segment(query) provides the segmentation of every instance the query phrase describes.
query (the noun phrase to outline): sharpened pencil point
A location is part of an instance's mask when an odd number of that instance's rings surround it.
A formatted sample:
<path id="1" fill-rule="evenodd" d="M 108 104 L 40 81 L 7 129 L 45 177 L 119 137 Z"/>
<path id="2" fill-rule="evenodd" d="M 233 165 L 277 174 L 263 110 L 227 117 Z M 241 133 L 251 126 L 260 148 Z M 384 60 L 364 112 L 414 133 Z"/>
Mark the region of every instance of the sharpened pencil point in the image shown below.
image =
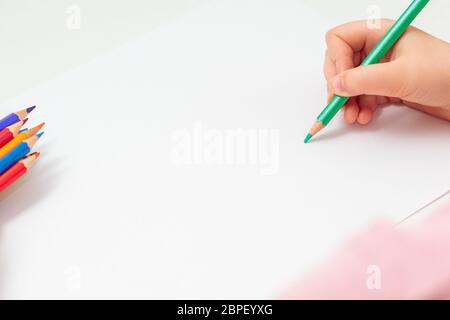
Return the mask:
<path id="1" fill-rule="evenodd" d="M 309 133 L 308 134 L 304 140 L 305 145 L 306 144 L 310 141 L 313 136 Z"/>
<path id="2" fill-rule="evenodd" d="M 46 123 L 41 123 L 41 124 L 37 126 L 30 129 L 29 128 L 28 135 L 31 136 L 32 136 L 38 133 L 42 128 L 45 124 Z"/>
<path id="3" fill-rule="evenodd" d="M 26 109 L 27 113 L 31 113 L 36 107 L 37 106 L 33 106 L 31 107 Z"/>
<path id="4" fill-rule="evenodd" d="M 37 134 L 38 139 L 39 138 L 41 138 L 44 134 L 45 132 L 44 131 Z"/>

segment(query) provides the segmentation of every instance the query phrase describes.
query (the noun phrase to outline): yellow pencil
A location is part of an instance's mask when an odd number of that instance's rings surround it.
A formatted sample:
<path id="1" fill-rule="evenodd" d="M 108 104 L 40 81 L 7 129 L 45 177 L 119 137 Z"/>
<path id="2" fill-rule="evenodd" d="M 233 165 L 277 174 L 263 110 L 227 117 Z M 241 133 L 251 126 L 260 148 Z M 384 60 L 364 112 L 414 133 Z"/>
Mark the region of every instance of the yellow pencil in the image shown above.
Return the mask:
<path id="1" fill-rule="evenodd" d="M 33 128 L 23 132 L 19 134 L 12 140 L 0 149 L 0 158 L 4 157 L 6 155 L 11 151 L 23 141 L 37 134 L 45 124 L 46 123 L 43 123 Z"/>

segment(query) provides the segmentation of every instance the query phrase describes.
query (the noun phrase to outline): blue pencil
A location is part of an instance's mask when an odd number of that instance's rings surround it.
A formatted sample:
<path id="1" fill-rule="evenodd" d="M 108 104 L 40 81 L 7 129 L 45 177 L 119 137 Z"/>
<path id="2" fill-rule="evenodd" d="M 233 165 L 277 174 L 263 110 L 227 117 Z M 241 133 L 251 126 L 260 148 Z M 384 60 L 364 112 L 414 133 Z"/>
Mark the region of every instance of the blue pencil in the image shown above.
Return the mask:
<path id="1" fill-rule="evenodd" d="M 1 130 L 20 121 L 25 119 L 29 113 L 31 113 L 35 108 L 35 106 L 28 108 L 11 114 L 0 120 L 0 130 Z"/>
<path id="2" fill-rule="evenodd" d="M 0 174 L 2 174 L 29 153 L 38 140 L 43 134 L 42 132 L 22 142 L 6 155 L 0 159 Z"/>

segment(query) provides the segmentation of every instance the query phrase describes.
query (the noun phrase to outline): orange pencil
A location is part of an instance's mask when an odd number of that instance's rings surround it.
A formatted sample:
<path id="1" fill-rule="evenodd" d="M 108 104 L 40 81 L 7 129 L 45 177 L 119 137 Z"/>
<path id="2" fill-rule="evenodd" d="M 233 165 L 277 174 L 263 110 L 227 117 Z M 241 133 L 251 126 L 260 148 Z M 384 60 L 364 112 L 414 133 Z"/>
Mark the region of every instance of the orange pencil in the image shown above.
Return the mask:
<path id="1" fill-rule="evenodd" d="M 28 172 L 28 171 L 32 166 L 40 155 L 40 153 L 36 152 L 19 161 L 13 166 L 0 176 L 0 193 L 6 189 L 14 183 L 21 177 Z"/>
<path id="2" fill-rule="evenodd" d="M 23 132 L 19 134 L 13 139 L 0 149 L 0 158 L 4 157 L 6 155 L 11 151 L 23 141 L 37 134 L 45 124 L 46 123 L 43 123 L 29 130 Z"/>
<path id="3" fill-rule="evenodd" d="M 0 148 L 4 146 L 18 135 L 19 131 L 22 127 L 28 120 L 29 119 L 24 119 L 0 131 Z"/>

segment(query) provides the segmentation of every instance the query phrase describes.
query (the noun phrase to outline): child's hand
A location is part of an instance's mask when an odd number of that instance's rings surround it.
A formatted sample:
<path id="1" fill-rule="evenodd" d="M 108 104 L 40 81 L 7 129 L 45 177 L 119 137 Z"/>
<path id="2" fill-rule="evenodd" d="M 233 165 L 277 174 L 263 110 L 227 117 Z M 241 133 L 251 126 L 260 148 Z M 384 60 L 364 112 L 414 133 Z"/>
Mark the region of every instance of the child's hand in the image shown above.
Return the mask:
<path id="1" fill-rule="evenodd" d="M 393 102 L 401 102 L 408 106 L 450 121 L 450 44 L 431 36 L 411 26 L 381 63 L 364 67 L 354 67 L 359 65 L 392 25 L 394 21 L 382 20 L 380 29 L 370 30 L 365 21 L 349 23 L 330 30 L 326 36 L 328 50 L 326 54 L 324 71 L 328 84 L 328 95 L 330 100 L 334 94 L 352 97 L 344 108 L 346 123 L 354 123 L 367 124 L 372 120 L 375 109 L 381 105 Z"/>

